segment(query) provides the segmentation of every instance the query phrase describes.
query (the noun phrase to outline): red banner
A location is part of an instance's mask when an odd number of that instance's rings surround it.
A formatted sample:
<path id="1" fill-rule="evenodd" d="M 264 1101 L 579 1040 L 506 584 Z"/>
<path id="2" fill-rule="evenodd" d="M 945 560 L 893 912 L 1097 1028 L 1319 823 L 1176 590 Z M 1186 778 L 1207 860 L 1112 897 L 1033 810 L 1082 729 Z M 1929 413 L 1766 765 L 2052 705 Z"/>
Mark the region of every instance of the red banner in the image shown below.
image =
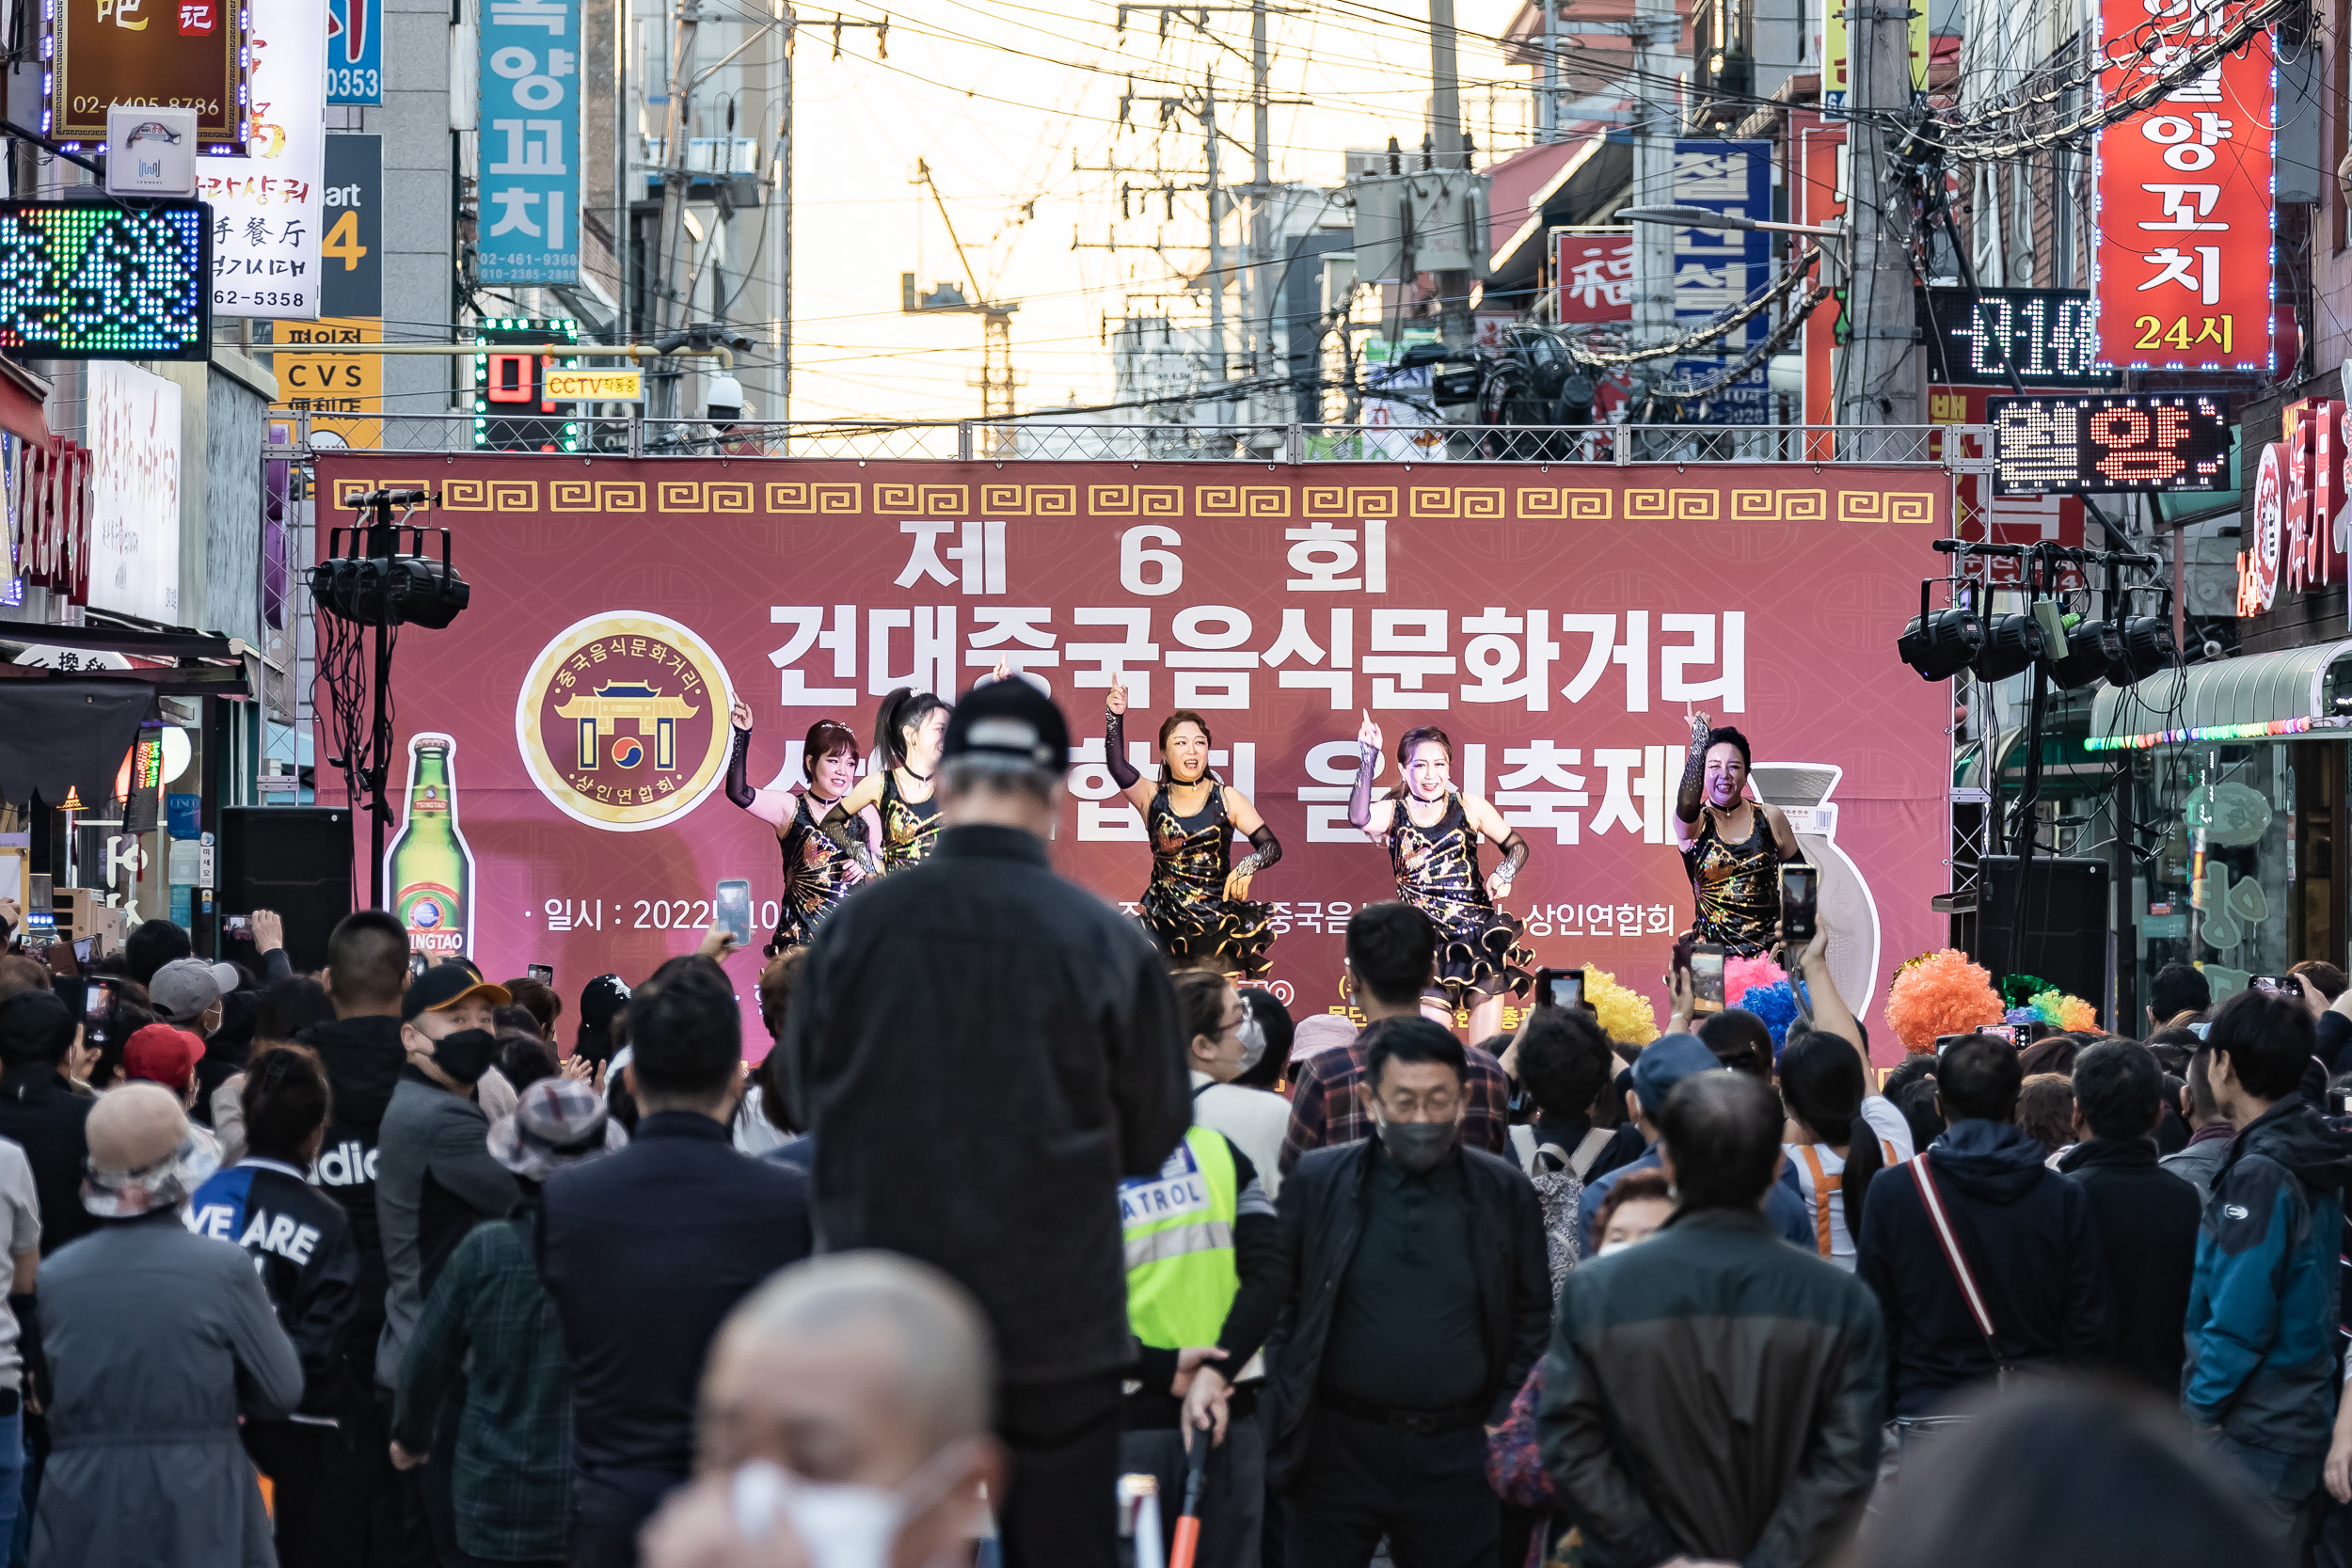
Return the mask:
<path id="1" fill-rule="evenodd" d="M 1898 962 L 1945 941 L 1929 898 L 1947 886 L 1948 693 L 1904 670 L 1893 649 L 1950 522 L 1950 480 L 1936 469 L 1704 465 L 1550 469 L 1532 465 L 958 464 L 358 454 L 320 459 L 321 492 L 346 519 L 353 491 L 384 484 L 434 488 L 473 600 L 447 630 L 406 630 L 394 667 L 400 739 L 444 735 L 472 955 L 496 977 L 548 962 L 567 995 L 607 970 L 635 979 L 696 940 L 721 878 L 749 878 L 760 925 L 772 924 L 783 884 L 774 832 L 719 793 L 732 696 L 754 708 L 753 783 L 799 784 L 803 736 L 828 716 L 869 736 L 877 697 L 900 684 L 960 691 L 1003 659 L 1051 688 L 1080 742 L 1054 856 L 1062 870 L 1131 907 L 1151 873 L 1143 828 L 1103 766 L 1102 701 L 1115 672 L 1124 674 L 1137 764 L 1170 707 L 1200 709 L 1214 730 L 1212 767 L 1256 803 L 1286 851 L 1250 890 L 1278 913 L 1270 985 L 1298 1014 L 1338 1006 L 1343 927 L 1354 908 L 1394 895 L 1387 855 L 1344 822 L 1362 711 L 1389 732 L 1437 723 L 1453 736 L 1454 784 L 1491 800 L 1529 841 L 1532 856 L 1509 900 L 1543 964 L 1596 964 L 1659 1002 L 1670 944 L 1692 914 L 1670 818 L 1692 705 L 1750 736 L 1760 796 L 1785 807 L 1823 873 L 1840 988 L 1872 1007 Z"/>
<path id="2" fill-rule="evenodd" d="M 2250 46 L 2224 55 L 2216 66 L 2185 82 L 2147 109 L 2106 127 L 2095 135 L 2093 286 L 2100 362 L 2128 368 L 2270 370 L 2274 65 L 2267 47 Z M 2168 71 L 2234 22 L 2249 0 L 2100 0 L 2100 27 L 2107 54 L 2098 78 L 2102 101 L 2112 103 Z"/>
<path id="3" fill-rule="evenodd" d="M 1633 242 L 1629 230 L 1561 229 L 1553 230 L 1556 320 L 1563 325 L 1625 324 L 1630 322 L 1634 267 Z"/>

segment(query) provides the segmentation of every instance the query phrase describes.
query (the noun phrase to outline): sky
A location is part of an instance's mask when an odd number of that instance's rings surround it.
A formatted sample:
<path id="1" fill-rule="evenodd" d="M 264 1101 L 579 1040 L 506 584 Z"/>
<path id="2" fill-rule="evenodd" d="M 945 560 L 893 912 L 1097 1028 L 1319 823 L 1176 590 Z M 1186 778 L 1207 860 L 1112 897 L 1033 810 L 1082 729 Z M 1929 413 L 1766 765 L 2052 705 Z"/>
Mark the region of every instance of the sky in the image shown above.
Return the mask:
<path id="1" fill-rule="evenodd" d="M 1119 182 L 1200 184 L 1203 148 L 1198 120 L 1184 114 L 1161 130 L 1159 99 L 1198 94 L 1214 71 L 1220 125 L 1244 146 L 1222 144 L 1220 176 L 1228 185 L 1249 179 L 1249 15 L 1211 12 L 1209 38 L 1172 16 L 1163 40 L 1156 12 L 1132 11 L 1120 35 L 1115 0 L 1069 0 L 1061 7 L 922 0 L 890 8 L 889 60 L 877 61 L 871 32 L 848 31 L 834 61 L 824 14 L 804 10 L 796 70 L 794 418 L 963 418 L 978 414 L 981 323 L 976 315 L 906 316 L 899 309 L 899 273 L 914 269 L 924 288 L 961 275 L 930 194 L 912 182 L 918 157 L 929 163 L 981 283 L 995 298 L 1020 301 L 1011 330 L 1017 409 L 1108 401 L 1112 378 L 1103 323 L 1133 310 L 1198 320 L 1198 308 L 1174 293 L 1178 270 L 1206 265 L 1203 194 L 1180 193 L 1172 220 L 1161 197 L 1126 223 L 1119 222 Z M 1338 185 L 1345 148 L 1418 145 L 1424 127 L 1430 63 L 1426 10 L 1406 0 L 1312 0 L 1269 21 L 1271 97 L 1312 102 L 1277 104 L 1269 115 L 1273 179 Z M 1525 141 L 1528 95 L 1491 40 L 1515 11 L 1508 0 L 1457 0 L 1464 117 L 1481 150 Z M 1132 249 L 1072 249 L 1073 234 L 1096 246 L 1116 235 Z M 1122 125 L 1119 113 L 1132 72 L 1136 98 Z"/>

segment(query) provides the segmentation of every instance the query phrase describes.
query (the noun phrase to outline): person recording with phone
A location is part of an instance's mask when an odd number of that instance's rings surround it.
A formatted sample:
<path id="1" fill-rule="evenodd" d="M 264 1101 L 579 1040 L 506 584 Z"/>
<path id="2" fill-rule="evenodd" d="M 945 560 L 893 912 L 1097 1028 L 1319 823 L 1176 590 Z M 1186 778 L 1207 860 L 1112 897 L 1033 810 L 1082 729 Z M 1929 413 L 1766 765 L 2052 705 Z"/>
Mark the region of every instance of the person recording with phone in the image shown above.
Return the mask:
<path id="1" fill-rule="evenodd" d="M 1722 945 L 1729 954 L 1751 958 L 1771 946 L 1781 914 L 1776 871 L 1781 863 L 1802 860 L 1802 850 L 1784 813 L 1747 796 L 1751 759 L 1749 741 L 1737 728 L 1714 726 L 1703 711 L 1691 716 L 1688 754 L 1674 814 L 1675 832 L 1695 900 L 1692 932 L 1698 941 Z"/>

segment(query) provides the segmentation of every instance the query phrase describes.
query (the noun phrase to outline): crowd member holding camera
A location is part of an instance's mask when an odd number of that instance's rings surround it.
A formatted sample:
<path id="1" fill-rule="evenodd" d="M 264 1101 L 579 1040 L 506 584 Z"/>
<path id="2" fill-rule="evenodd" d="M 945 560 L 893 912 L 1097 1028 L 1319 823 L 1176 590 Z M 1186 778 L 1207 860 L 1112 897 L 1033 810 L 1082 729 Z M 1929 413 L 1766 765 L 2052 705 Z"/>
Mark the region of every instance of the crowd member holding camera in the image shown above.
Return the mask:
<path id="1" fill-rule="evenodd" d="M 1423 1014 L 1451 1028 L 1457 1011 L 1470 1010 L 1469 1040 L 1485 1040 L 1499 1032 L 1505 995 L 1527 995 L 1534 954 L 1522 943 L 1523 924 L 1499 908 L 1529 857 L 1528 844 L 1484 798 L 1461 794 L 1452 784 L 1453 744 L 1444 731 L 1432 725 L 1408 729 L 1397 745 L 1404 789 L 1375 801 L 1371 789 L 1382 766 L 1383 733 L 1366 713 L 1359 734 L 1359 762 L 1348 808 L 1348 822 L 1388 848 L 1399 899 L 1422 911 L 1437 927 L 1439 943 L 1434 978 L 1422 994 Z M 1476 849 L 1481 837 L 1495 843 L 1502 860 L 1482 881 Z"/>
<path id="2" fill-rule="evenodd" d="M 1733 955 L 1755 956 L 1771 946 L 1781 917 L 1777 867 L 1803 857 L 1792 829 L 1779 809 L 1746 798 L 1751 756 L 1748 739 L 1736 728 L 1712 726 L 1708 714 L 1692 714 L 1686 766 L 1677 793 L 1673 825 L 1694 897 L 1693 935 L 1698 942 L 1720 945 Z"/>

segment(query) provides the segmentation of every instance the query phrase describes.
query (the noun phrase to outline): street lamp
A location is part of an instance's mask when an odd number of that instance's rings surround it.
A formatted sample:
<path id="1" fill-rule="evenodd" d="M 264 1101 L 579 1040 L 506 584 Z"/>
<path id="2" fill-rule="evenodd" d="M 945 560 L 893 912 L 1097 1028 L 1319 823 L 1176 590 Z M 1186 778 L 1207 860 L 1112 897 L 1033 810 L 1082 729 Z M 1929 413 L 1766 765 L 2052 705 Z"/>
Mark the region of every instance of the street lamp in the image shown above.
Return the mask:
<path id="1" fill-rule="evenodd" d="M 1841 227 L 1811 226 L 1754 219 L 1739 214 L 1691 206 L 1667 205 L 1620 208 L 1615 216 L 1630 221 L 1686 227 L 1801 234 L 1821 238 L 1845 238 L 1848 230 Z"/>

